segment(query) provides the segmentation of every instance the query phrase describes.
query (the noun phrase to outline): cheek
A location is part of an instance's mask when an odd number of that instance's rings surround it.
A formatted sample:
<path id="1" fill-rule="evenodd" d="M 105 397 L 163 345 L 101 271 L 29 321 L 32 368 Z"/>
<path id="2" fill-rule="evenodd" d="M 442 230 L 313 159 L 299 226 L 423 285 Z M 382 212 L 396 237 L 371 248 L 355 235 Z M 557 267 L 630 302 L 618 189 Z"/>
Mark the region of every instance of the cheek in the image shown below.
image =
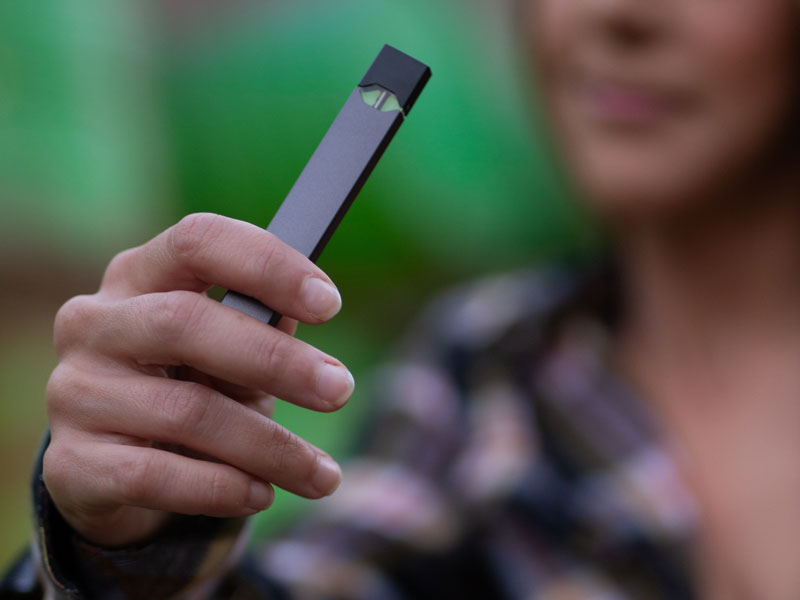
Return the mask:
<path id="1" fill-rule="evenodd" d="M 573 50 L 575 45 L 574 41 L 580 34 L 581 10 L 580 6 L 583 0 L 528 0 L 524 16 L 531 42 L 530 46 L 532 51 L 534 62 L 539 70 L 545 70 L 551 66 L 557 67 L 560 59 Z"/>
<path id="2" fill-rule="evenodd" d="M 695 55 L 701 60 L 699 67 L 706 82 L 703 87 L 704 111 L 698 117 L 694 134 L 695 142 L 703 145 L 712 158 L 716 157 L 720 163 L 751 161 L 766 151 L 788 123 L 797 98 L 796 85 L 800 70 L 797 36 L 798 9 L 793 2 L 773 0 L 737 0 L 733 5 L 737 10 L 713 11 L 702 2 L 697 2 L 693 40 L 696 44 Z"/>
<path id="3" fill-rule="evenodd" d="M 696 110 L 656 130 L 634 135 L 619 135 L 594 126 L 564 93 L 559 81 L 575 61 L 604 52 L 602 23 L 596 22 L 588 0 L 541 0 L 530 13 L 539 80 L 557 137 L 566 154 L 569 168 L 588 199 L 604 212 L 664 210 L 720 192 L 756 160 L 785 124 L 795 98 L 798 8 L 792 0 L 674 0 L 653 43 L 634 57 L 638 66 L 652 62 L 652 73 L 678 80 L 697 96 Z"/>

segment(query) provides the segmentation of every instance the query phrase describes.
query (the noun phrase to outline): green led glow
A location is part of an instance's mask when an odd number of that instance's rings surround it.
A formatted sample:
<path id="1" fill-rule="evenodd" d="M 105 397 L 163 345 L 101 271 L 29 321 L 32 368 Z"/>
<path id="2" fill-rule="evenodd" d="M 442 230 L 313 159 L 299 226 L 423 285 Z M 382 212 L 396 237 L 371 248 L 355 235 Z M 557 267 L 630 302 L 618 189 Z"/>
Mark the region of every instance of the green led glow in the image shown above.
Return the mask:
<path id="1" fill-rule="evenodd" d="M 366 104 L 383 112 L 398 111 L 402 112 L 402 108 L 394 94 L 379 86 L 371 86 L 364 88 L 360 88 L 362 99 Z"/>
<path id="2" fill-rule="evenodd" d="M 382 91 L 382 90 L 375 88 L 361 88 L 361 93 L 362 99 L 368 106 L 374 107 Z"/>
<path id="3" fill-rule="evenodd" d="M 383 112 L 396 111 L 402 111 L 402 107 L 400 106 L 398 101 L 394 94 L 389 94 L 388 96 L 379 109 Z"/>

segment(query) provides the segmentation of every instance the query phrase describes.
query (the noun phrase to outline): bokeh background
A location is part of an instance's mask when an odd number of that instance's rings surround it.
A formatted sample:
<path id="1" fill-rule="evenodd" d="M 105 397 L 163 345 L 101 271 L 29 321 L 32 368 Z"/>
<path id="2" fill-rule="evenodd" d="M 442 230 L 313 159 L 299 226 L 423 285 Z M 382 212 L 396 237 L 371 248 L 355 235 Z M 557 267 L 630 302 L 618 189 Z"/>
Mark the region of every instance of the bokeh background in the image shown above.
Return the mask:
<path id="1" fill-rule="evenodd" d="M 56 359 L 50 345 L 52 319 L 59 305 L 73 295 L 96 290 L 104 265 L 116 252 L 145 241 L 189 212 L 210 211 L 266 225 L 342 104 L 384 42 L 390 43 L 432 66 L 433 78 L 320 261 L 344 294 L 344 309 L 332 324 L 301 328 L 298 335 L 342 359 L 362 382 L 431 295 L 457 281 L 586 250 L 592 234 L 568 198 L 536 113 L 535 89 L 527 75 L 523 46 L 505 1 L 445 0 L 5 0 L 0 3 L 0 459 L 0 564 L 5 564 L 30 538 L 27 476 L 46 421 L 42 390 Z M 336 415 L 318 415 L 281 405 L 275 417 L 341 459 L 350 451 L 370 402 L 361 385 L 348 407 Z M 272 509 L 258 518 L 259 536 L 291 519 L 307 505 L 282 493 Z"/>

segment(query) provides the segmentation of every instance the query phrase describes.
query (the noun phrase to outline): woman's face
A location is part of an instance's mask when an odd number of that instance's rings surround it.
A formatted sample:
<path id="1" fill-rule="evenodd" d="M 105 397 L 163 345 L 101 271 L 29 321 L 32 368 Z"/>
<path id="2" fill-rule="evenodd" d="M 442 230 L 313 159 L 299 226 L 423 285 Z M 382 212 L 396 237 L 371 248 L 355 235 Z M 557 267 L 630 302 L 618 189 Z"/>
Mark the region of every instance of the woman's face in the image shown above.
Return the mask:
<path id="1" fill-rule="evenodd" d="M 722 194 L 744 182 L 776 146 L 794 111 L 799 109 L 795 87 L 800 75 L 800 4 L 795 0 L 528 0 L 528 14 L 540 84 L 558 142 L 564 150 L 568 169 L 590 201 L 605 213 L 646 214 L 658 213 Z"/>

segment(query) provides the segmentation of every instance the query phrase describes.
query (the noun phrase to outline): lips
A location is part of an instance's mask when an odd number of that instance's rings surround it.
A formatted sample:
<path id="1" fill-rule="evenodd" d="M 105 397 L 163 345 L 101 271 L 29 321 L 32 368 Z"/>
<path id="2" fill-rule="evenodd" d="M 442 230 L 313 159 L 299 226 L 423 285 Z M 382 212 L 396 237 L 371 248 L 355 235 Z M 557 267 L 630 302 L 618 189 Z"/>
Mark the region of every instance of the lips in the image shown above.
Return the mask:
<path id="1" fill-rule="evenodd" d="M 574 89 L 580 105 L 593 119 L 605 124 L 633 128 L 641 128 L 657 126 L 684 114 L 693 105 L 688 96 L 669 87 L 635 81 L 607 78 L 582 79 Z"/>

